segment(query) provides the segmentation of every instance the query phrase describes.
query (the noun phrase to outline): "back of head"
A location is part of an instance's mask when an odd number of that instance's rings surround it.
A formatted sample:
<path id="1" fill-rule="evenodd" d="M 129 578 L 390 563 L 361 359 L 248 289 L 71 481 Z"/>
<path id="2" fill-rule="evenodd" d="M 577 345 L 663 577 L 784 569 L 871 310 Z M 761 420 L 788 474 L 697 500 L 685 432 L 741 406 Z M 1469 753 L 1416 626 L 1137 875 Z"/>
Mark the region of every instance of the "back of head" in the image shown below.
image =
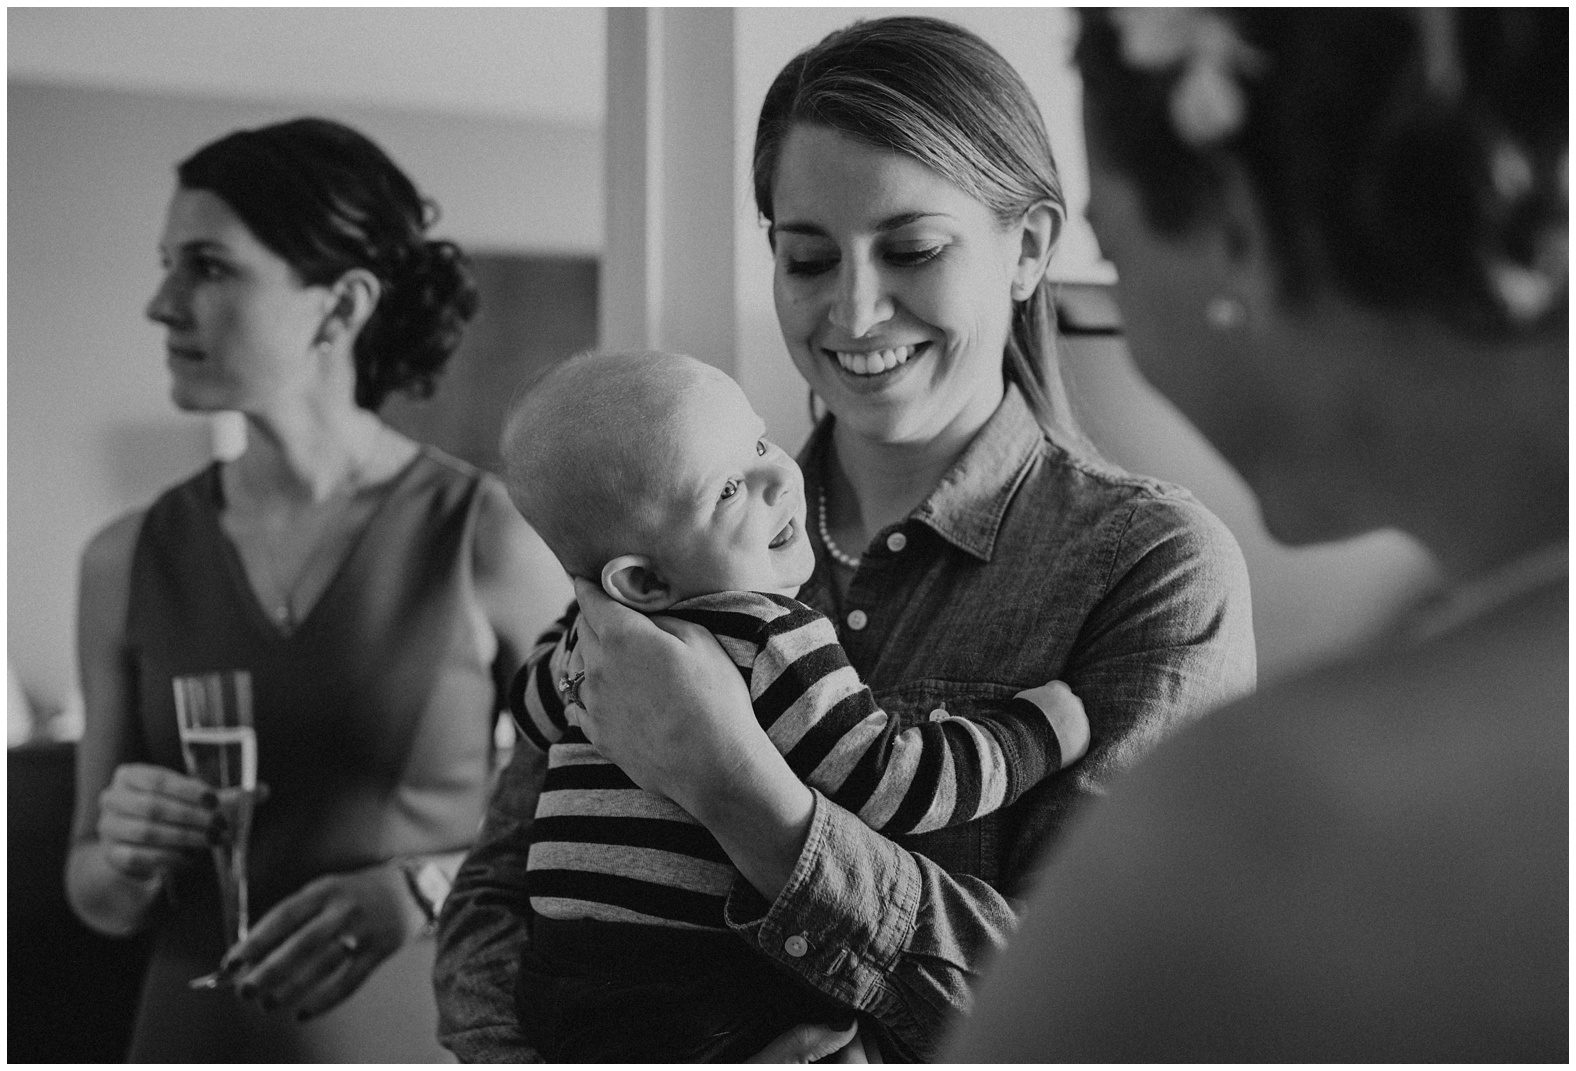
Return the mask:
<path id="1" fill-rule="evenodd" d="M 1064 200 L 1044 123 L 1031 93 L 1014 68 L 982 38 L 958 26 L 936 18 L 904 16 L 857 22 L 833 33 L 789 61 L 768 89 L 759 118 L 753 158 L 753 183 L 758 210 L 769 222 L 774 220 L 773 187 L 783 146 L 794 125 L 827 127 L 878 148 L 916 159 L 987 207 L 1003 226 L 1020 218 L 1033 204 L 1048 202 L 1064 215 Z M 1056 358 L 1052 283 L 1043 280 L 1033 295 L 1015 305 L 1006 358 L 1006 375 L 1022 389 L 1043 424 L 1077 433 Z"/>
<path id="2" fill-rule="evenodd" d="M 690 357 L 654 351 L 635 352 L 585 352 L 566 359 L 523 388 L 507 415 L 501 445 L 507 487 L 516 507 L 548 544 L 568 573 L 600 582 L 601 567 L 615 555 L 633 552 L 663 507 L 661 474 L 675 467 L 675 444 L 667 431 L 690 386 L 700 377 L 723 374 Z"/>
<path id="3" fill-rule="evenodd" d="M 303 118 L 250 130 L 237 131 L 207 145 L 177 166 L 181 187 L 212 192 L 225 201 L 263 245 L 289 263 L 306 285 L 328 285 L 356 267 L 376 275 L 382 288 L 376 308 L 355 339 L 356 402 L 375 411 L 391 391 L 402 391 L 427 397 L 478 304 L 476 288 L 461 250 L 451 242 L 426 240 L 425 231 L 436 218 L 436 206 L 422 198 L 408 177 L 375 143 L 349 127 L 325 119 Z"/>
<path id="4" fill-rule="evenodd" d="M 1138 190 L 1151 228 L 1179 236 L 1215 209 L 1225 167 L 1238 166 L 1247 177 L 1265 218 L 1285 297 L 1293 303 L 1329 288 L 1378 309 L 1424 314 L 1466 335 L 1497 340 L 1566 332 L 1568 321 L 1568 13 L 1561 9 L 1246 9 L 1085 12 L 1078 51 L 1093 139 Z"/>

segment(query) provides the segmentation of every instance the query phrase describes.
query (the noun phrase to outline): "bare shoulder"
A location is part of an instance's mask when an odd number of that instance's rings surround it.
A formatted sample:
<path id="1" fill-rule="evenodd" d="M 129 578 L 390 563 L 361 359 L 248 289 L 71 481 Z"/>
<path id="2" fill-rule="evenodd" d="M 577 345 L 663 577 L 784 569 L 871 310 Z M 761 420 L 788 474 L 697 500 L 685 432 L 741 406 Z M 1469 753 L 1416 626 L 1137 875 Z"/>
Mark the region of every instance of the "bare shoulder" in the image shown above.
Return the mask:
<path id="1" fill-rule="evenodd" d="M 86 544 L 80 559 L 80 580 L 84 594 L 101 592 L 128 591 L 133 555 L 146 513 L 146 509 L 136 509 L 116 518 L 93 535 Z"/>
<path id="2" fill-rule="evenodd" d="M 497 630 L 528 645 L 559 615 L 574 596 L 572 586 L 560 563 L 537 533 L 514 508 L 501 481 L 486 476 L 480 487 L 473 547 L 473 574 L 477 592 Z"/>

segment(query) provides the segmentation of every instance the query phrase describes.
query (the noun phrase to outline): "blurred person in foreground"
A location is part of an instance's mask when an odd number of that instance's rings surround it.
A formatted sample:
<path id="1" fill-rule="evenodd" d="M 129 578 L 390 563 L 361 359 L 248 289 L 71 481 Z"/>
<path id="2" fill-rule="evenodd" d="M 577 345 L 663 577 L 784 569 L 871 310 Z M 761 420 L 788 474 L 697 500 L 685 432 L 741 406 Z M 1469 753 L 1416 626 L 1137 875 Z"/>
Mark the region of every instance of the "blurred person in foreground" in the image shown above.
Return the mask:
<path id="1" fill-rule="evenodd" d="M 1086 14 L 1079 46 L 1093 182 L 1091 222 L 1120 275 L 1119 295 L 1135 361 L 1249 480 L 1275 537 L 1299 545 L 1395 525 L 1437 554 L 1449 583 L 1371 648 L 1218 712 L 1158 750 L 1093 811 L 1045 870 L 1022 931 L 995 966 L 948 1055 L 959 1061 L 1567 1061 L 1568 1051 L 1568 12 L 1561 10 L 1131 10 Z"/>

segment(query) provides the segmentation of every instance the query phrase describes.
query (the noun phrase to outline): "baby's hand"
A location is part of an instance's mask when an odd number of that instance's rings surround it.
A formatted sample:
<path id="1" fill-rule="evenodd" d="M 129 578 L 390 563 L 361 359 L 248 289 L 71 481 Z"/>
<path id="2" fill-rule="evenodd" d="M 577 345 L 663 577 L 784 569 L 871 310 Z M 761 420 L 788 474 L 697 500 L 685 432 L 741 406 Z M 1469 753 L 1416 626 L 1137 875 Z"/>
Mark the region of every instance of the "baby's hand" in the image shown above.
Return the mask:
<path id="1" fill-rule="evenodd" d="M 1056 735 L 1061 752 L 1061 767 L 1065 768 L 1082 757 L 1088 750 L 1091 734 L 1089 723 L 1083 704 L 1066 683 L 1059 681 L 1053 681 L 1021 692 L 1017 696 L 1031 702 L 1043 712 Z"/>

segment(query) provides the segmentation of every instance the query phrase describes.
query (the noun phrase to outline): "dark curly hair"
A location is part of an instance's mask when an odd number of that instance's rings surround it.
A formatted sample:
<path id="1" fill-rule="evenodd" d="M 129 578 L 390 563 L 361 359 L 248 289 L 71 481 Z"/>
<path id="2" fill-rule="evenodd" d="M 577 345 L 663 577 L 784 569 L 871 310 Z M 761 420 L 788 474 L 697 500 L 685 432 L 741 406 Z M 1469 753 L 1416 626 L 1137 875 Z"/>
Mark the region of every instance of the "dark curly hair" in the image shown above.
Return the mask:
<path id="1" fill-rule="evenodd" d="M 1247 108 L 1241 126 L 1221 141 L 1198 149 L 1181 141 L 1168 115 L 1180 69 L 1136 69 L 1124 60 L 1122 30 L 1110 12 L 1084 10 L 1076 60 L 1083 74 L 1091 137 L 1138 190 L 1149 224 L 1161 234 L 1180 235 L 1216 208 L 1223 168 L 1232 163 L 1244 171 L 1262 209 L 1286 298 L 1297 303 L 1327 286 L 1374 307 L 1423 313 L 1470 336 L 1509 338 L 1565 329 L 1568 322 L 1568 14 L 1562 9 L 1243 9 L 1217 12 L 1262 60 L 1252 74 L 1234 74 Z"/>
<path id="2" fill-rule="evenodd" d="M 414 185 L 384 151 L 364 135 L 338 122 L 309 117 L 229 134 L 201 148 L 177 167 L 178 182 L 185 189 L 210 191 L 225 201 L 263 245 L 289 263 L 305 285 L 330 285 L 351 268 L 364 268 L 383 284 L 378 303 L 354 342 L 355 403 L 374 412 L 396 390 L 425 398 L 457 346 L 464 327 L 479 307 L 477 290 L 463 251 L 452 242 L 424 238 L 425 230 L 438 218 L 436 205 L 419 194 Z"/>
<path id="3" fill-rule="evenodd" d="M 873 146 L 910 157 L 932 169 L 990 209 L 1001 225 L 1016 221 L 1033 204 L 1047 200 L 1065 215 L 1065 202 L 1043 120 L 1032 95 L 1015 69 L 989 44 L 963 27 L 932 17 L 899 16 L 859 21 L 832 33 L 787 63 L 766 93 L 758 121 L 753 158 L 754 193 L 758 210 L 767 221 L 774 221 L 773 188 L 783 145 L 795 124 L 824 126 Z M 1033 295 L 1015 304 L 1004 366 L 1006 377 L 1020 387 L 1042 424 L 1059 428 L 1081 440 L 1058 364 L 1053 283 L 1043 279 Z"/>

